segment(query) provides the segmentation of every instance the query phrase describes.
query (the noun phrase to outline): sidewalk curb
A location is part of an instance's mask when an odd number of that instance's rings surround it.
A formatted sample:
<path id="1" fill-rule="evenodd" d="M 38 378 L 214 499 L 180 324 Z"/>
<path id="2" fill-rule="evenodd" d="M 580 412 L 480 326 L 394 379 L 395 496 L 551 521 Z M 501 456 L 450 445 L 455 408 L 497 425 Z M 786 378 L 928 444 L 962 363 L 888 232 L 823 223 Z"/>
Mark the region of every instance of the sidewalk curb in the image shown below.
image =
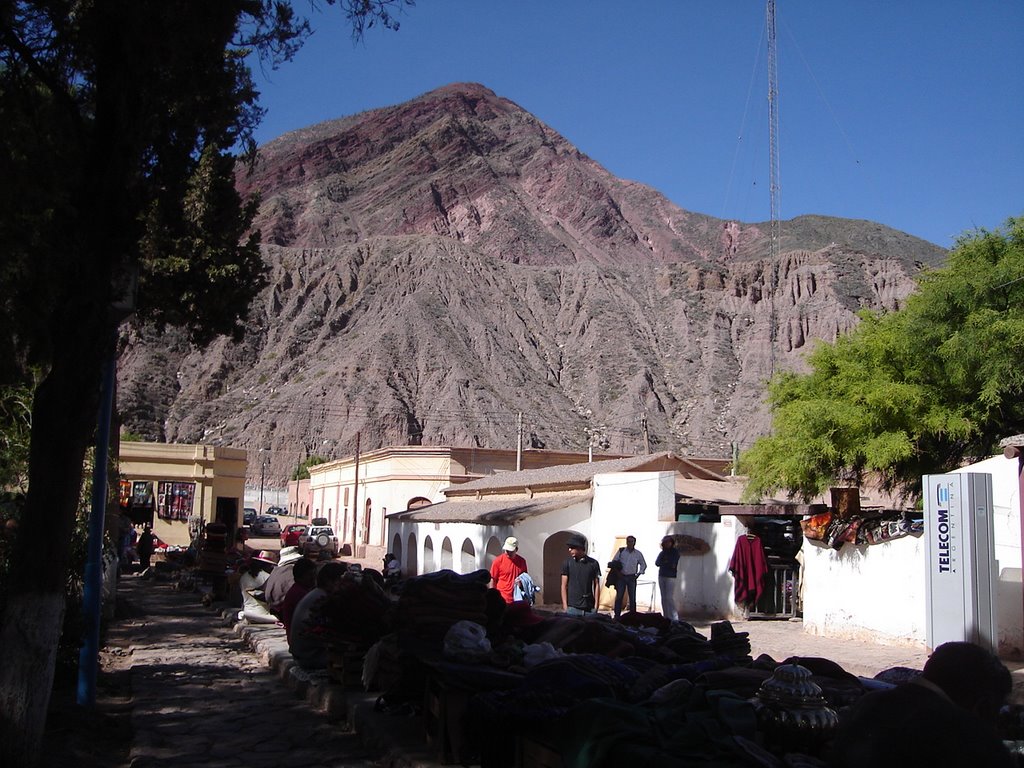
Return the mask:
<path id="1" fill-rule="evenodd" d="M 342 724 L 345 729 L 356 734 L 364 746 L 378 755 L 374 762 L 380 768 L 437 768 L 440 764 L 432 754 L 427 742 L 421 718 L 382 713 L 375 710 L 378 693 L 345 688 L 329 679 L 326 671 L 308 671 L 301 668 L 289 654 L 284 629 L 273 625 L 251 625 L 237 618 L 237 610 L 223 610 L 220 618 L 272 672 L 286 686 L 332 723 Z"/>

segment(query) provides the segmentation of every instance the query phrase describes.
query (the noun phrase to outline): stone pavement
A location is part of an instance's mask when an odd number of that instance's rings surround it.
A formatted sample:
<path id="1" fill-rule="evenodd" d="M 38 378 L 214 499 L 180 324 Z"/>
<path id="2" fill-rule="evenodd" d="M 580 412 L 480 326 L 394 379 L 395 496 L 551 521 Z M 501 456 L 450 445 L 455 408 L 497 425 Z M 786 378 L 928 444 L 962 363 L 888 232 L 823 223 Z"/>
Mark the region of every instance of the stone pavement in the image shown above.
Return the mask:
<path id="1" fill-rule="evenodd" d="M 104 652 L 118 656 L 130 665 L 132 743 L 128 757 L 130 768 L 160 766 L 236 768 L 345 766 L 350 767 L 430 765 L 429 761 L 417 759 L 416 748 L 423 741 L 418 720 L 372 712 L 372 695 L 353 692 L 351 702 L 340 687 L 292 669 L 282 629 L 242 626 L 222 619 L 219 610 L 202 607 L 198 594 L 175 591 L 170 584 L 128 576 L 121 579 L 119 599 L 127 602 L 131 616 L 109 627 Z M 357 735 L 353 726 L 360 717 L 363 733 Z M 409 743 L 404 754 L 394 748 Z M 367 717 L 384 722 L 367 724 Z"/>

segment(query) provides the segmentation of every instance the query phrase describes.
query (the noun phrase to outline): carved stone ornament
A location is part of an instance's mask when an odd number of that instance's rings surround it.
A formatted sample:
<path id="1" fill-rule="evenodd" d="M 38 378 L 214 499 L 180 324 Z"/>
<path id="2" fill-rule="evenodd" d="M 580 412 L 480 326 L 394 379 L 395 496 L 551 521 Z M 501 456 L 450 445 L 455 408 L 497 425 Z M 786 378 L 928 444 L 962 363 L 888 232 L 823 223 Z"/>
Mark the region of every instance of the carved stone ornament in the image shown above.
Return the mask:
<path id="1" fill-rule="evenodd" d="M 835 711 L 828 706 L 820 688 L 811 678 L 811 672 L 806 668 L 796 664 L 784 664 L 777 667 L 773 675 L 763 682 L 752 701 L 767 748 L 790 752 L 815 752 L 818 746 L 832 734 L 838 724 L 838 717 Z"/>

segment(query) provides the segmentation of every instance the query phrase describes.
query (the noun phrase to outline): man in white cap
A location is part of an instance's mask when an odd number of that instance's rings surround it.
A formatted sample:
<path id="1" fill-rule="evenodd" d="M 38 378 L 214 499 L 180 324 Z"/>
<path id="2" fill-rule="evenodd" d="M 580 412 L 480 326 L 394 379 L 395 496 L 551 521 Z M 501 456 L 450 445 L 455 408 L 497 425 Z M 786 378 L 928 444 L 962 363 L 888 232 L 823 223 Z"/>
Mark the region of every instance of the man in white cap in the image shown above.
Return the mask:
<path id="1" fill-rule="evenodd" d="M 515 583 L 519 576 L 528 570 L 526 560 L 518 554 L 518 540 L 510 535 L 505 541 L 502 548 L 502 553 L 493 561 L 490 571 L 491 577 L 490 586 L 498 590 L 506 603 L 512 603 Z"/>

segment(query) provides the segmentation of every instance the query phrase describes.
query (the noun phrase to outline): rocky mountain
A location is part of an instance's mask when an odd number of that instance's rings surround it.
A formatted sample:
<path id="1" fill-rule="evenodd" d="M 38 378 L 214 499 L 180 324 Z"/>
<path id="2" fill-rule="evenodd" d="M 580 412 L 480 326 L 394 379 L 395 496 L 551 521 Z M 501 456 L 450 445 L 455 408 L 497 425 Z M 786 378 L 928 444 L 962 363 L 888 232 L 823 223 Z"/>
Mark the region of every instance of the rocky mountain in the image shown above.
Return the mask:
<path id="1" fill-rule="evenodd" d="M 914 287 L 912 276 L 920 267 L 941 264 L 946 252 L 932 244 L 871 222 L 808 215 L 782 223 L 781 256 L 769 263 L 769 225 L 725 221 L 680 209 L 650 187 L 616 178 L 527 111 L 478 84 L 455 84 L 404 103 L 292 132 L 262 147 L 255 171 L 238 179 L 239 189 L 262 198 L 257 220 L 271 277 L 269 286 L 253 303 L 245 341 L 219 340 L 205 350 L 192 349 L 178 337 L 140 328 L 126 329 L 120 363 L 118 404 L 125 427 L 149 439 L 270 448 L 269 477 L 281 478 L 309 453 L 340 457 L 354 452 L 358 432 L 362 450 L 411 442 L 515 447 L 520 412 L 528 445 L 585 450 L 589 444 L 624 453 L 644 450 L 644 425 L 651 450 L 670 449 L 693 455 L 729 455 L 731 442 L 745 446 L 769 428 L 763 385 L 773 369 L 797 368 L 815 339 L 831 340 L 856 324 L 860 308 L 897 309 Z"/>

